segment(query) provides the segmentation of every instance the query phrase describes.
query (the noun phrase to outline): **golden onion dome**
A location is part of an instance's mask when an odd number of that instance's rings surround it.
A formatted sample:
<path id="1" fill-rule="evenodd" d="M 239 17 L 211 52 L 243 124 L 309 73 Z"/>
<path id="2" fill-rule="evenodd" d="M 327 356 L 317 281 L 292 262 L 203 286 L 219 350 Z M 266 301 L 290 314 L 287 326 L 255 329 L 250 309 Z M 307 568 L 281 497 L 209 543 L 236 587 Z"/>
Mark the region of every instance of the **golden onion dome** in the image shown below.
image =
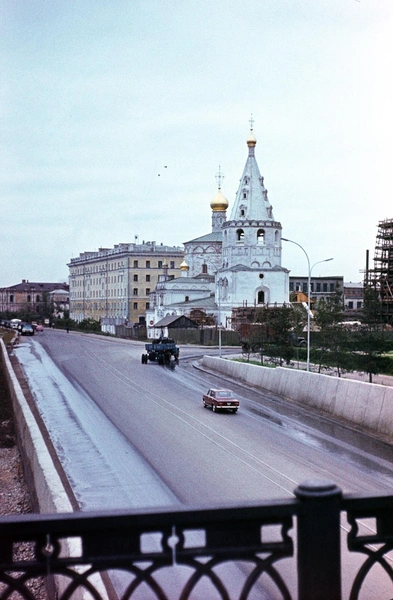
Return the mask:
<path id="1" fill-rule="evenodd" d="M 223 195 L 221 192 L 220 188 L 219 188 L 217 193 L 212 200 L 211 199 L 210 205 L 213 211 L 226 211 L 228 207 L 229 204 L 227 200 Z"/>
<path id="2" fill-rule="evenodd" d="M 186 262 L 185 259 L 184 259 L 182 263 L 180 264 L 180 268 L 183 272 L 184 271 L 189 269 L 189 267 Z"/>

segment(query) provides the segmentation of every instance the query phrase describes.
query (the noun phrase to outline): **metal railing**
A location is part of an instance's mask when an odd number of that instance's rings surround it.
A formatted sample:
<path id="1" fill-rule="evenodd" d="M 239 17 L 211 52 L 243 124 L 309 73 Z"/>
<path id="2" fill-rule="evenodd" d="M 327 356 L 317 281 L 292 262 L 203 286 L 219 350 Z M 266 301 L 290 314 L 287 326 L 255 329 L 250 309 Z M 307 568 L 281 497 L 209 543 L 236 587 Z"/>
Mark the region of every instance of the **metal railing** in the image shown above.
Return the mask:
<path id="1" fill-rule="evenodd" d="M 37 583 L 45 583 L 47 597 L 51 600 L 118 598 L 135 599 L 184 600 L 194 598 L 233 600 L 273 598 L 308 600 L 342 600 L 342 574 L 346 568 L 342 563 L 340 547 L 342 528 L 339 521 L 345 515 L 349 524 L 347 543 L 349 554 L 359 553 L 360 561 L 349 587 L 348 600 L 360 599 L 363 586 L 376 567 L 382 570 L 388 581 L 393 599 L 393 571 L 389 553 L 393 548 L 393 497 L 365 497 L 343 496 L 340 489 L 330 482 L 308 481 L 296 488 L 294 499 L 236 507 L 158 511 L 106 512 L 42 515 L 34 514 L 0 517 L 0 598 L 42 599 L 37 592 Z M 375 524 L 375 532 L 363 522 L 371 519 Z M 380 598 L 377 585 L 373 598 Z M 285 562 L 289 568 L 280 569 Z M 296 523 L 296 531 L 290 531 Z"/>

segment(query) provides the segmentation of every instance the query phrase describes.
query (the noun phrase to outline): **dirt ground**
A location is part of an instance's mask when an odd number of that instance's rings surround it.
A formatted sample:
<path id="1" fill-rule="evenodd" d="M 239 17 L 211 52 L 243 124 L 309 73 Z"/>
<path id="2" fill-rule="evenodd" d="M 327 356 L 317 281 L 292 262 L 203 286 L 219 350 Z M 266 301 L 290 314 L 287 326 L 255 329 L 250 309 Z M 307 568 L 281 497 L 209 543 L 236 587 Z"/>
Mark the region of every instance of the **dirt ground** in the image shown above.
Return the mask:
<path id="1" fill-rule="evenodd" d="M 19 452 L 16 444 L 16 440 L 10 400 L 4 377 L 3 369 L 0 367 L 0 514 L 5 515 L 26 513 L 31 512 L 30 498 L 28 490 L 24 480 Z"/>

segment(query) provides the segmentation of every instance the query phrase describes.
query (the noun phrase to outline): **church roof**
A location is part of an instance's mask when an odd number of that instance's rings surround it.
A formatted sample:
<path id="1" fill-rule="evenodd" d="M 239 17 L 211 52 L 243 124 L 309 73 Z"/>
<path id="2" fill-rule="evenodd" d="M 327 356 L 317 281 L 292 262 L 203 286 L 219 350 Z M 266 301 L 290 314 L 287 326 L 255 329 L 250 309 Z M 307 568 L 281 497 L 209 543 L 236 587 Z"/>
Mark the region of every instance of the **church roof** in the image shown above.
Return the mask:
<path id="1" fill-rule="evenodd" d="M 231 220 L 254 220 L 269 220 L 274 221 L 272 207 L 269 202 L 267 194 L 267 190 L 264 186 L 264 179 L 261 175 L 259 169 L 255 156 L 255 147 L 257 142 L 253 134 L 253 129 L 251 128 L 250 135 L 247 141 L 248 149 L 248 156 L 240 182 L 231 214 Z"/>
<path id="2" fill-rule="evenodd" d="M 196 285 L 201 286 L 202 283 L 208 284 L 214 282 L 214 276 L 207 274 L 201 274 L 194 277 L 183 277 L 185 276 L 176 277 L 165 282 L 165 287 L 171 288 L 175 285 L 176 286 L 180 284 L 182 286 L 190 287 L 190 285 Z"/>
<path id="3" fill-rule="evenodd" d="M 215 231 L 210 233 L 194 239 L 187 242 L 185 242 L 185 244 L 196 243 L 211 243 L 222 242 L 222 231 Z"/>
<path id="4" fill-rule="evenodd" d="M 242 271 L 252 271 L 256 270 L 246 265 L 240 263 L 228 268 L 221 268 L 219 272 L 221 273 L 225 271 L 235 272 Z M 260 268 L 257 269 L 260 270 Z"/>
<path id="5" fill-rule="evenodd" d="M 186 301 L 176 303 L 166 306 L 166 309 L 170 310 L 171 308 L 182 307 L 186 306 L 188 309 L 197 308 L 208 310 L 212 310 L 218 307 L 216 303 L 214 294 L 209 295 L 211 296 L 203 297 L 197 299 Z"/>
<path id="6" fill-rule="evenodd" d="M 251 271 L 255 272 L 255 271 L 259 272 L 268 270 L 269 271 L 280 271 L 289 272 L 289 270 L 279 265 L 275 265 L 267 269 L 262 266 L 254 267 L 250 267 L 246 265 L 240 263 L 231 267 L 225 268 L 221 268 L 218 273 L 223 273 L 226 271 L 234 272 L 245 271 Z"/>

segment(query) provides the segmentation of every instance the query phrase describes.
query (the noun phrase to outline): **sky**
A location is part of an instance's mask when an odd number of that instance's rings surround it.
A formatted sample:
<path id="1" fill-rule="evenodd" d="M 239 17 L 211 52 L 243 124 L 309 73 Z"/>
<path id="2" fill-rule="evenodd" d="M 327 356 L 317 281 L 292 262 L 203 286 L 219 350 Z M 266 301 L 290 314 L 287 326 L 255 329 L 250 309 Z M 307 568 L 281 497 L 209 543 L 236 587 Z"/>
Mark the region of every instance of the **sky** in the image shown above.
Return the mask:
<path id="1" fill-rule="evenodd" d="M 282 224 L 283 236 L 303 246 L 283 242 L 282 263 L 294 275 L 307 275 L 306 253 L 311 265 L 330 257 L 335 260 L 313 267 L 313 276 L 342 275 L 345 281 L 362 282 L 368 248 L 372 264 L 379 221 L 393 218 L 391 187 L 393 121 L 393 0 L 233 0 L 94 0 L 2 0 L 0 4 L 0 219 L 0 287 L 13 285 L 23 280 L 53 282 L 67 281 L 69 260 L 83 252 L 124 243 L 151 241 L 177 246 L 211 231 L 211 200 L 217 192 L 216 173 L 223 172 L 222 192 L 229 202 L 228 219 L 247 157 L 247 141 L 252 114 L 257 142 L 256 157 L 276 219 Z"/>

